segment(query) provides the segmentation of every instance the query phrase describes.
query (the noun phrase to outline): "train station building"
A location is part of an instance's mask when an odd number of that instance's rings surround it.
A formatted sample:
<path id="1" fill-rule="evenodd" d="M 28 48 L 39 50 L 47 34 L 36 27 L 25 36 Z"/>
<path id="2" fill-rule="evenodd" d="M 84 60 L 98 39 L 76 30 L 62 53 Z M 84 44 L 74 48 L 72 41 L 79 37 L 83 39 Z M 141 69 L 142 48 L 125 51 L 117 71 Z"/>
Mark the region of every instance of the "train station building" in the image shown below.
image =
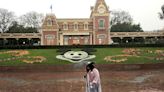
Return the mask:
<path id="1" fill-rule="evenodd" d="M 110 31 L 109 12 L 110 14 L 109 9 L 105 2 L 105 0 L 97 0 L 95 6 L 91 7 L 91 13 L 89 18 L 81 18 L 59 19 L 54 15 L 56 14 L 47 14 L 44 20 L 44 22 L 42 26 L 42 37 L 41 44 L 44 45 L 91 45 L 108 44 L 112 43 L 112 41 L 110 35 Z"/>

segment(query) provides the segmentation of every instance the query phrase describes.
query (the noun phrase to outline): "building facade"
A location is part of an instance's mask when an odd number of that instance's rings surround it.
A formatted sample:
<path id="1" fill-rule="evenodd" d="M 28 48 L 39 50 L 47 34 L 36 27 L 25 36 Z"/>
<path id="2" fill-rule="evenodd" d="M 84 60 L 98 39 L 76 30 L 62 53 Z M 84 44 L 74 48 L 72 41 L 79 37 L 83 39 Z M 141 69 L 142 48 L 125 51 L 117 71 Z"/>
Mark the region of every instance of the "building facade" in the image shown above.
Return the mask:
<path id="1" fill-rule="evenodd" d="M 108 7 L 105 2 L 104 0 L 97 0 L 95 6 L 91 7 L 91 11 L 90 18 L 68 19 L 59 19 L 54 15 L 56 14 L 47 14 L 44 20 L 42 27 L 42 33 L 41 44 L 44 45 L 100 45 L 113 43 L 112 42 L 110 35 L 110 31 L 109 26 L 110 28 L 109 16 L 110 18 L 109 13 L 110 13 Z"/>
<path id="2" fill-rule="evenodd" d="M 43 23 L 40 33 L 0 33 L 0 47 L 3 46 L 15 46 L 34 45 L 107 45 L 112 43 L 117 44 L 133 43 L 136 44 L 149 44 L 164 43 L 164 28 L 160 31 L 144 32 L 110 32 L 110 24 L 109 20 L 110 16 L 109 15 L 110 13 L 108 8 L 104 0 L 97 0 L 95 6 L 91 7 L 91 13 L 89 18 L 69 19 L 60 19 L 56 18 L 55 14 L 47 14 L 47 15 L 44 20 Z"/>

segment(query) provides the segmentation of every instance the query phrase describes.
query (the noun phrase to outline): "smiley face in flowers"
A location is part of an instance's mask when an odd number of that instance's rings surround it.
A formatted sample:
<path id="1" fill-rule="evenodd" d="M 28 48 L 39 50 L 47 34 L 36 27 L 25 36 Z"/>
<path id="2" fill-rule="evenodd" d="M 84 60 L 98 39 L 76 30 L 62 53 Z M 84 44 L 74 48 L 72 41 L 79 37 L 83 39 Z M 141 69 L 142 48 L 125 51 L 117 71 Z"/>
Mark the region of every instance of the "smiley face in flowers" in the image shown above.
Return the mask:
<path id="1" fill-rule="evenodd" d="M 73 63 L 77 63 L 88 60 L 95 58 L 95 55 L 89 55 L 87 52 L 83 51 L 68 51 L 66 52 L 62 55 L 58 55 L 55 57 L 62 60 L 66 60 L 69 61 Z"/>

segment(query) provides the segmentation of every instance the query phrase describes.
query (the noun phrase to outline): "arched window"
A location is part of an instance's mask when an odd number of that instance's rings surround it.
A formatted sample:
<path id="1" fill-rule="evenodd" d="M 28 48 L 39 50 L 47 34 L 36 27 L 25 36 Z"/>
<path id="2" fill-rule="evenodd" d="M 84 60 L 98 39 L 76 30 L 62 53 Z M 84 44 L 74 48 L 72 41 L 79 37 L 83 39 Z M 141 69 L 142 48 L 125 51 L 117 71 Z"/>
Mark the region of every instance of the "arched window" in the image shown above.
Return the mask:
<path id="1" fill-rule="evenodd" d="M 52 26 L 52 20 L 49 18 L 47 21 L 47 25 L 50 26 Z"/>
<path id="2" fill-rule="evenodd" d="M 99 22 L 99 29 L 104 29 L 105 27 L 105 20 L 104 19 L 100 19 Z"/>
<path id="3" fill-rule="evenodd" d="M 63 24 L 63 29 L 66 30 L 68 30 L 68 24 L 66 23 Z"/>

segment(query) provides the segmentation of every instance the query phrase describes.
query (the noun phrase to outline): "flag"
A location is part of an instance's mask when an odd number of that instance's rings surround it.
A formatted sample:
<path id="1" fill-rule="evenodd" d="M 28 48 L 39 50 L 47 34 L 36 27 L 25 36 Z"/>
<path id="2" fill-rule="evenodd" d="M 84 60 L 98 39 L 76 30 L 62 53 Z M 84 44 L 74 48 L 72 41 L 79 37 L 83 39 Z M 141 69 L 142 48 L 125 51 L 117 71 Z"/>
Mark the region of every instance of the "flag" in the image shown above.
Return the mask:
<path id="1" fill-rule="evenodd" d="M 52 8 L 53 8 L 51 4 L 50 9 L 52 14 Z"/>
<path id="2" fill-rule="evenodd" d="M 50 7 L 51 11 L 52 9 L 52 4 Z"/>

